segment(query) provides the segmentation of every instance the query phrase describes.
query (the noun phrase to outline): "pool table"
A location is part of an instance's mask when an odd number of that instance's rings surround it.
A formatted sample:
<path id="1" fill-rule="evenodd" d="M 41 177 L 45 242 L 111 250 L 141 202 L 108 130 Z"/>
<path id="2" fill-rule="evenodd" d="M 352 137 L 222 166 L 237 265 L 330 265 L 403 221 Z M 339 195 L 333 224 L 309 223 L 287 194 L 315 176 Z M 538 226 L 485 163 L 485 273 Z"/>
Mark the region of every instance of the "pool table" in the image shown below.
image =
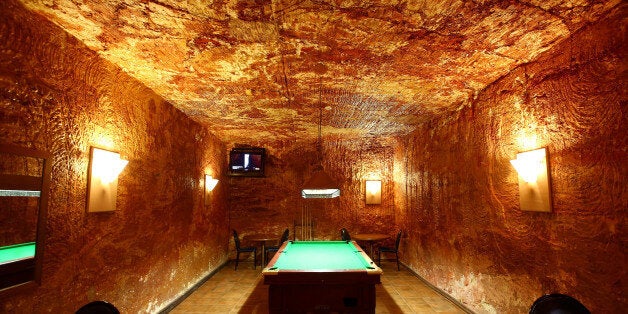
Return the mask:
<path id="1" fill-rule="evenodd" d="M 375 285 L 380 283 L 380 277 L 382 270 L 375 264 L 355 241 L 287 241 L 280 248 L 273 258 L 263 270 L 264 284 L 269 285 L 269 313 L 287 313 L 335 312 L 348 313 L 375 313 Z"/>
<path id="2" fill-rule="evenodd" d="M 0 264 L 18 261 L 31 258 L 34 258 L 36 246 L 35 242 L 28 242 L 24 243 L 6 246 L 0 247 Z"/>
<path id="3" fill-rule="evenodd" d="M 28 243 L 23 243 L 0 247 L 0 291 L 1 291 L 12 286 L 22 284 L 36 280 L 36 261 L 35 263 L 36 246 L 36 242 L 26 242 Z"/>

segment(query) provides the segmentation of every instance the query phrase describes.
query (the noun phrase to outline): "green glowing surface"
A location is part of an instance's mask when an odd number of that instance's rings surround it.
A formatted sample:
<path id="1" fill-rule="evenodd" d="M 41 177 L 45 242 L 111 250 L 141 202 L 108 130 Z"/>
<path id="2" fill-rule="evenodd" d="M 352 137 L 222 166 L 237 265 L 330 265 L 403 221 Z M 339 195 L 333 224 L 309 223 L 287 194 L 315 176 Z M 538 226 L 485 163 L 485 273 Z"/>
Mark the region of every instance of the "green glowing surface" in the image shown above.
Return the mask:
<path id="1" fill-rule="evenodd" d="M 26 243 L 18 244 L 8 246 L 0 247 L 0 264 L 13 261 L 29 258 L 33 258 L 35 254 L 35 250 L 36 246 L 35 242 L 30 242 Z"/>
<path id="2" fill-rule="evenodd" d="M 271 269 L 288 270 L 334 270 L 357 269 L 365 269 L 369 268 L 368 262 L 364 259 L 359 250 L 352 242 L 338 241 L 305 241 L 301 242 L 289 242 Z"/>

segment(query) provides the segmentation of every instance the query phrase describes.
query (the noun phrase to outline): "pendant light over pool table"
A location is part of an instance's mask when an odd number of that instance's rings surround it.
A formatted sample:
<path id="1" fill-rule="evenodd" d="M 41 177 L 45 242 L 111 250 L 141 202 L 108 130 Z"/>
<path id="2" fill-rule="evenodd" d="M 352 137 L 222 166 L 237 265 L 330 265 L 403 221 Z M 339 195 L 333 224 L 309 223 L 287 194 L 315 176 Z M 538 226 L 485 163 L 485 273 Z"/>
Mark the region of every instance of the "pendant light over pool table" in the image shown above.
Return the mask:
<path id="1" fill-rule="evenodd" d="M 314 172 L 309 180 L 304 185 L 302 191 L 302 198 L 334 198 L 340 196 L 340 189 L 338 185 L 323 169 L 321 160 L 322 158 L 322 98 L 321 92 L 322 88 L 322 80 L 319 84 L 319 120 L 317 146 L 317 164 L 314 168 Z"/>

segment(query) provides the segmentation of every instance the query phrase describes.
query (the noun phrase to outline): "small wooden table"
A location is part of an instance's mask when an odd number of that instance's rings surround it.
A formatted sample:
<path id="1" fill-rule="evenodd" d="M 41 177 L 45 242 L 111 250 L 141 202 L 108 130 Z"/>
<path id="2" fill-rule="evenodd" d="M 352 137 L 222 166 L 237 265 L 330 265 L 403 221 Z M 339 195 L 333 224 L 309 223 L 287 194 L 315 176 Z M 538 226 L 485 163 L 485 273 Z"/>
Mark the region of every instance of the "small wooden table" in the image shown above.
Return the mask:
<path id="1" fill-rule="evenodd" d="M 364 241 L 368 243 L 369 245 L 370 254 L 371 259 L 374 259 L 373 252 L 373 246 L 374 242 L 380 241 L 389 238 L 389 235 L 377 233 L 360 233 L 362 234 L 358 234 L 352 235 L 352 239 L 359 241 Z"/>
<path id="2" fill-rule="evenodd" d="M 273 241 L 273 240 L 278 242 L 280 238 L 273 234 L 272 235 L 268 234 L 254 234 L 252 235 L 248 235 L 243 238 L 248 241 L 255 242 L 257 246 L 261 246 L 261 262 L 263 268 L 265 261 L 265 253 L 266 243 L 269 241 Z"/>

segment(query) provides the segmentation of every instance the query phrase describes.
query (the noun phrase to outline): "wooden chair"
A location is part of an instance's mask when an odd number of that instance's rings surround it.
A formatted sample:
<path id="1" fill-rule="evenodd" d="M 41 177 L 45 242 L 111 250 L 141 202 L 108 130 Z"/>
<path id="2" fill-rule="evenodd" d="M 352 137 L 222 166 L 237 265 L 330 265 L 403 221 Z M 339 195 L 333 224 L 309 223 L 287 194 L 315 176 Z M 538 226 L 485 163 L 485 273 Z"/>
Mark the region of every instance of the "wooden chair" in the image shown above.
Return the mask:
<path id="1" fill-rule="evenodd" d="M 399 263 L 398 252 L 402 231 L 399 231 L 397 235 L 396 241 L 394 247 L 385 247 L 383 246 L 378 248 L 378 263 L 381 267 L 381 254 L 382 252 L 387 253 L 395 253 L 397 266 L 398 270 L 400 270 Z"/>
<path id="2" fill-rule="evenodd" d="M 351 241 L 351 237 L 347 229 L 343 228 L 339 230 L 341 231 L 340 232 L 342 241 Z"/>
<path id="3" fill-rule="evenodd" d="M 270 246 L 265 248 L 264 256 L 264 260 L 263 262 L 265 266 L 268 261 L 268 253 L 273 252 L 277 252 L 283 243 L 288 240 L 289 236 L 289 228 L 285 229 L 281 237 L 277 246 Z"/>
<path id="4" fill-rule="evenodd" d="M 539 314 L 558 313 L 581 314 L 590 314 L 590 311 L 586 307 L 573 297 L 562 294 L 557 293 L 551 294 L 544 295 L 537 299 L 532 305 L 528 314 Z"/>
<path id="5" fill-rule="evenodd" d="M 253 246 L 245 247 L 241 247 L 240 245 L 240 241 L 238 235 L 238 233 L 234 230 L 233 229 L 233 234 L 235 245 L 236 251 L 235 270 L 237 270 L 237 268 L 239 260 L 239 254 L 242 253 L 248 253 L 252 252 L 254 256 L 254 269 L 256 268 L 257 256 L 257 247 Z"/>

